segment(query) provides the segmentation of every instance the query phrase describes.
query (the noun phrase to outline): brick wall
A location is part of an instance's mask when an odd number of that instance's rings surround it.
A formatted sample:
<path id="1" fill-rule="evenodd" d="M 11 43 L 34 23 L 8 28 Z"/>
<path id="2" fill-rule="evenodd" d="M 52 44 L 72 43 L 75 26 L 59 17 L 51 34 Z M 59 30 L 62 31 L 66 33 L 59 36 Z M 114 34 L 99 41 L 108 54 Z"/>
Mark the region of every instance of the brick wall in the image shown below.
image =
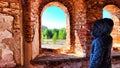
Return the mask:
<path id="1" fill-rule="evenodd" d="M 16 61 L 13 63 L 21 64 L 21 54 L 22 56 L 21 51 L 21 45 L 22 39 L 21 26 L 22 28 L 21 23 L 22 25 L 21 17 L 22 19 L 21 14 L 21 7 L 19 2 L 18 1 L 10 0 L 12 1 L 8 0 L 0 0 L 0 50 L 1 54 L 0 55 L 1 59 L 0 60 L 5 60 L 7 63 L 7 60 L 12 61 L 12 60 Z"/>
<path id="2" fill-rule="evenodd" d="M 32 49 L 34 50 L 32 52 L 36 51 L 37 54 L 37 50 L 35 50 L 32 48 L 36 48 L 40 46 L 34 43 L 34 44 L 31 44 L 31 43 L 35 42 L 35 39 L 33 38 L 37 38 L 39 35 L 39 40 L 41 40 L 41 13 L 44 8 L 48 3 L 53 2 L 58 2 L 62 4 L 67 8 L 69 15 L 70 20 L 69 20 L 70 22 L 68 27 L 71 27 L 65 31 L 67 31 L 67 33 L 70 33 L 69 40 L 68 38 L 66 42 L 67 42 L 71 41 L 70 42 L 68 45 L 70 46 L 70 51 L 75 52 L 73 53 L 78 53 L 80 56 L 80 54 L 83 55 L 87 55 L 88 58 L 89 56 L 90 50 L 90 46 L 92 39 L 88 31 L 86 30 L 90 30 L 92 27 L 93 22 L 98 19 L 101 19 L 102 17 L 102 10 L 104 7 L 105 6 L 109 4 L 113 4 L 119 7 L 120 7 L 118 0 L 98 0 L 100 1 L 92 0 L 85 1 L 83 0 L 64 0 L 66 1 L 62 0 L 39 0 L 41 1 L 35 0 L 27 0 L 29 1 L 25 1 L 26 6 L 24 6 L 24 23 L 27 23 L 24 26 L 26 25 L 26 27 L 30 27 L 32 28 L 27 28 L 25 32 L 23 33 L 26 33 L 24 38 L 26 39 L 27 43 L 26 42 L 26 46 L 25 48 L 29 47 L 28 51 L 30 51 Z M 32 55 L 34 54 L 29 53 L 26 54 L 34 56 Z M 41 45 L 41 41 L 37 41 L 37 43 L 40 43 Z M 30 58 L 30 56 L 28 61 L 29 63 Z M 37 46 L 35 46 L 33 45 L 35 44 Z M 35 24 L 36 26 L 34 29 Z M 68 25 L 68 23 L 65 24 Z M 39 26 L 36 25 L 39 24 Z M 37 2 L 39 3 L 36 3 Z M 32 7 L 34 8 L 31 8 Z"/>
<path id="3" fill-rule="evenodd" d="M 83 53 L 86 51 L 83 52 L 83 51 L 85 48 L 83 45 L 85 44 L 85 40 L 82 41 L 81 39 L 85 39 L 85 36 L 81 36 L 83 35 L 87 34 L 86 33 L 84 29 L 84 26 L 86 22 L 86 13 L 85 15 L 86 11 L 86 8 L 84 3 L 85 2 L 81 0 L 81 1 L 70 0 L 66 1 L 68 0 L 65 1 L 57 0 L 53 1 L 52 0 L 48 0 L 40 2 L 40 9 L 39 11 L 40 15 L 42 14 L 41 13 L 46 5 L 52 2 L 58 2 L 58 4 L 60 3 L 64 5 L 62 6 L 61 5 L 59 6 L 56 4 L 50 4 L 53 5 L 57 6 L 63 9 L 63 12 L 64 10 L 67 16 L 67 20 L 68 18 L 69 22 L 66 22 L 67 27 L 66 28 L 67 33 L 66 40 L 67 44 L 66 46 L 70 47 L 70 48 L 69 52 L 80 53 L 82 50 L 82 54 Z M 67 8 L 67 10 L 64 8 L 61 7 L 65 7 Z M 40 22 L 40 27 L 41 25 L 41 20 Z M 49 7 L 48 5 L 47 7 Z M 41 19 L 41 15 L 40 17 Z"/>
<path id="4" fill-rule="evenodd" d="M 118 0 L 97 0 L 22 0 L 22 3 L 21 0 L 0 0 L 0 60 L 7 56 L 5 56 L 3 57 L 4 54 L 6 55 L 6 53 L 4 53 L 3 53 L 6 48 L 11 57 L 12 56 L 13 57 L 9 59 L 15 58 L 14 59 L 17 64 L 22 64 L 23 60 L 21 59 L 24 58 L 25 62 L 24 60 L 26 66 L 30 64 L 30 60 L 34 59 L 39 53 L 39 49 L 40 51 L 42 50 L 38 48 L 41 48 L 40 43 L 41 45 L 41 14 L 43 10 L 43 9 L 48 3 L 53 2 L 58 2 L 64 6 L 65 7 L 66 7 L 68 12 L 66 14 L 68 13 L 69 23 L 66 23 L 67 27 L 66 32 L 67 30 L 68 35 L 67 36 L 67 41 L 66 41 L 70 47 L 70 51 L 77 54 L 82 55 L 89 57 L 90 50 L 90 46 L 92 39 L 88 31 L 86 31 L 92 28 L 92 26 L 93 22 L 97 19 L 101 19 L 102 17 L 102 10 L 104 7 L 105 6 L 109 4 L 112 4 L 120 8 L 120 1 Z M 120 20 L 119 17 L 118 13 L 117 15 L 118 20 Z M 22 18 L 22 14 L 23 16 L 23 21 Z M 24 56 L 23 58 L 23 54 L 24 52 Z M 117 26 L 114 27 L 117 28 Z M 119 32 L 119 27 L 118 30 Z M 23 30 L 23 35 L 22 33 Z M 23 41 L 22 39 L 23 36 Z M 119 25 L 119 22 L 118 23 Z"/>
<path id="5" fill-rule="evenodd" d="M 94 21 L 98 19 L 102 19 L 102 10 L 105 6 L 110 5 L 114 5 L 118 7 L 119 9 L 120 7 L 119 3 L 120 3 L 118 0 L 100 0 L 98 1 L 94 0 L 90 0 L 88 1 L 87 2 L 87 23 L 88 25 L 89 23 L 88 28 L 92 29 L 91 28 L 90 24 L 91 25 L 92 25 Z M 89 40 L 89 43 L 86 39 L 87 49 L 87 55 L 89 58 L 90 48 L 90 44 L 92 40 Z M 90 37 L 88 34 L 87 39 L 90 39 Z M 112 7 L 108 8 L 113 10 L 113 8 Z M 117 12 L 116 10 L 115 12 Z M 118 18 L 119 18 L 119 17 L 118 16 Z M 114 20 L 114 19 L 113 18 L 113 20 Z"/>

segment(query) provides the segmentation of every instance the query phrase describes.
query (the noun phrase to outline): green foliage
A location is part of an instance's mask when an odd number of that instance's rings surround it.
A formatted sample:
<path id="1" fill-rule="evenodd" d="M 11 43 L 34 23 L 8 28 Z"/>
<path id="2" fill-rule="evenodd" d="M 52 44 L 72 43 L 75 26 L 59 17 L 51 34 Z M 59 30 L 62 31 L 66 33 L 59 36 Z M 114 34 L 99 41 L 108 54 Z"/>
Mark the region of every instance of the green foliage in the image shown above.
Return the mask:
<path id="1" fill-rule="evenodd" d="M 57 37 L 55 38 L 58 38 L 58 34 L 59 30 L 57 29 L 53 29 L 52 32 L 53 36 L 56 32 Z"/>
<path id="2" fill-rule="evenodd" d="M 63 29 L 59 30 L 58 38 L 61 39 L 66 39 L 66 29 L 65 28 L 61 28 Z"/>
<path id="3" fill-rule="evenodd" d="M 44 32 L 42 29 L 42 39 L 48 39 L 52 38 L 53 35 L 51 30 L 47 29 L 44 29 Z"/>
<path id="4" fill-rule="evenodd" d="M 48 34 L 49 36 L 48 32 L 48 29 L 45 29 L 42 33 L 43 39 L 48 39 Z"/>
<path id="5" fill-rule="evenodd" d="M 49 29 L 45 26 L 42 26 L 42 33 L 45 29 Z"/>
<path id="6" fill-rule="evenodd" d="M 53 43 L 55 43 L 56 39 L 66 39 L 66 29 L 65 28 L 59 29 L 49 29 L 45 26 L 42 26 L 42 39 L 52 39 Z"/>
<path id="7" fill-rule="evenodd" d="M 55 43 L 57 38 L 57 33 L 55 31 L 52 38 L 52 42 Z"/>

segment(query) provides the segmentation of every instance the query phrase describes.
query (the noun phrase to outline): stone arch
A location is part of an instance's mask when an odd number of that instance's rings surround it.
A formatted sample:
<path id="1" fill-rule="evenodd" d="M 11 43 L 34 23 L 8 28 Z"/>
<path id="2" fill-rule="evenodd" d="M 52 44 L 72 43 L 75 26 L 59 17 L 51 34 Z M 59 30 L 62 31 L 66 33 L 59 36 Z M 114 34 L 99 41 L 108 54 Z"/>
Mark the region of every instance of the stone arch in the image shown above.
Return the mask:
<path id="1" fill-rule="evenodd" d="M 107 10 L 113 15 L 118 16 L 116 17 L 120 18 L 120 10 L 116 5 L 112 4 L 109 4 L 103 7 Z M 112 9 L 111 10 L 111 8 L 112 8 Z"/>
<path id="2" fill-rule="evenodd" d="M 117 47 L 119 48 L 120 47 L 120 43 L 119 40 L 120 42 L 119 36 L 120 38 L 120 29 L 119 31 L 120 27 L 120 9 L 115 5 L 114 5 L 108 4 L 110 5 L 106 5 L 104 8 L 108 11 L 110 12 L 112 20 L 114 21 L 114 25 L 113 30 L 111 34 L 113 38 L 113 51 L 117 51 L 118 50 Z"/>
<path id="3" fill-rule="evenodd" d="M 53 3 L 51 2 L 58 3 L 58 2 L 64 5 L 67 9 L 69 13 L 69 17 L 70 15 L 69 19 L 70 23 L 68 24 L 71 26 L 66 26 L 70 29 L 66 29 L 70 32 L 69 33 L 67 36 L 69 36 L 69 39 L 66 40 L 71 42 L 67 42 L 67 43 L 70 48 L 67 52 L 68 53 L 77 53 L 79 56 L 80 54 L 83 55 L 83 50 L 85 50 L 86 46 L 84 45 L 86 45 L 85 41 L 86 37 L 85 36 L 86 32 L 84 28 L 84 25 L 86 28 L 85 22 L 86 24 L 86 5 L 85 1 L 81 0 L 82 1 L 75 1 L 75 2 L 71 0 L 66 1 L 60 0 L 61 1 L 57 0 L 53 1 L 54 0 L 49 0 L 45 1 L 41 1 L 39 7 L 39 13 L 40 13 L 41 13 L 45 5 L 49 4 L 50 2 Z M 39 23 L 40 21 L 39 25 L 41 25 L 41 18 L 39 18 Z M 40 29 L 42 28 L 40 27 L 39 27 Z M 40 30 L 39 33 L 41 32 Z M 41 15 L 41 14 L 38 14 L 40 15 Z M 41 40 L 41 36 L 40 39 Z M 41 43 L 41 41 L 39 42 Z M 82 50 L 82 54 L 81 52 Z M 79 5 L 80 4 L 82 5 Z M 66 14 L 66 11 L 65 12 Z M 85 54 L 85 51 L 84 52 Z"/>
<path id="4" fill-rule="evenodd" d="M 63 1 L 61 0 L 61 1 L 58 1 L 56 0 L 56 1 L 50 1 L 50 0 L 47 1 L 43 1 L 40 3 L 40 6 L 39 6 L 39 12 L 40 14 L 39 15 L 40 17 L 39 17 L 39 25 L 40 25 L 39 29 L 41 29 L 41 15 L 42 15 L 42 13 L 46 8 L 52 5 L 56 6 L 62 9 L 65 13 L 66 15 L 67 22 L 66 22 L 66 32 L 68 31 L 67 35 L 66 36 L 67 38 L 66 38 L 66 41 L 67 41 L 67 46 L 70 47 L 68 48 L 70 50 L 72 48 L 72 45 L 75 45 L 71 41 L 75 39 L 73 39 L 72 40 L 70 39 L 71 38 L 71 34 L 74 35 L 72 34 L 73 28 L 70 28 L 70 26 L 72 26 L 71 22 L 73 22 L 73 19 L 70 18 L 73 16 L 72 10 L 73 9 L 71 3 L 67 1 Z M 41 30 L 39 32 L 40 33 L 40 36 L 41 36 Z M 39 38 L 41 40 L 41 37 Z M 40 41 L 40 44 L 41 44 L 41 41 Z M 72 36 L 73 38 L 74 36 Z M 40 50 L 42 50 L 40 49 Z M 41 47 L 40 47 L 41 48 Z"/>
<path id="5" fill-rule="evenodd" d="M 40 0 L 32 1 L 34 0 L 30 1 L 32 0 L 22 0 L 23 14 L 22 12 L 23 16 L 23 30 L 24 28 L 23 32 L 23 36 L 24 34 L 23 39 L 24 37 L 23 42 L 24 47 L 23 45 L 24 59 L 24 63 L 25 67 L 31 67 L 30 60 L 31 60 L 33 59 L 37 56 L 42 52 L 38 52 L 42 50 L 38 48 L 42 48 L 38 46 L 40 45 L 39 44 L 42 42 L 38 40 L 41 40 L 41 32 L 40 34 L 41 30 L 40 31 L 41 27 L 41 21 L 40 14 L 43 8 L 47 3 L 54 2 L 56 1 L 61 3 L 63 4 L 68 8 L 69 8 L 68 10 L 70 14 L 70 18 L 71 17 L 73 16 L 73 12 L 71 4 L 73 2 L 60 0 L 53 0 L 55 1 L 51 0 L 46 0 L 48 1 Z M 73 28 L 70 28 L 70 32 L 72 32 L 73 34 L 72 38 L 73 36 L 74 37 L 74 32 L 72 31 L 74 31 Z M 74 43 L 70 42 L 70 46 L 71 45 Z M 69 19 L 71 20 L 72 23 L 73 21 L 73 19 Z M 72 40 L 73 40 L 75 39 L 73 38 Z M 71 38 L 70 40 L 71 42 Z"/>
<path id="6" fill-rule="evenodd" d="M 43 13 L 45 9 L 51 6 L 56 6 L 62 9 L 64 12 L 66 16 L 66 42 L 67 40 L 66 44 L 67 42 L 66 46 L 69 47 L 65 49 L 70 49 L 70 16 L 68 10 L 62 3 L 58 2 L 51 2 L 46 5 L 44 7 L 40 14 L 40 17 L 38 18 L 41 18 Z M 40 45 L 41 47 L 41 42 Z M 41 21 L 40 23 L 42 23 Z M 41 25 L 40 24 L 40 26 L 41 26 Z M 40 33 L 41 33 L 41 32 L 40 31 Z M 41 38 L 41 37 L 40 36 L 40 38 Z"/>
<path id="7" fill-rule="evenodd" d="M 42 48 L 38 45 L 42 42 L 38 40 L 41 40 L 41 32 L 40 34 L 41 30 L 40 31 L 41 27 L 41 17 L 40 19 L 41 14 L 40 14 L 42 11 L 45 5 L 46 5 L 51 2 L 58 2 L 64 5 L 67 9 L 69 13 L 70 19 L 70 32 L 69 30 L 70 34 L 70 40 L 69 38 L 70 43 L 68 43 L 70 46 L 70 50 L 69 52 L 75 53 L 75 51 L 79 53 L 79 55 L 81 50 L 82 52 L 83 48 L 86 48 L 86 43 L 85 43 L 87 38 L 85 36 L 87 35 L 87 31 L 85 30 L 86 26 L 85 23 L 86 25 L 86 4 L 84 0 L 80 0 L 76 1 L 72 0 L 45 0 L 47 1 L 43 0 L 35 0 L 37 1 L 31 0 L 33 1 L 29 0 L 23 0 L 23 28 L 24 29 L 23 32 L 24 38 L 23 42 L 24 46 L 23 49 L 24 47 L 24 64 L 26 67 L 30 67 L 31 66 L 30 61 L 31 60 L 33 59 L 41 53 L 41 52 L 39 54 L 39 50 L 40 51 L 42 50 L 38 48 Z M 85 25 L 85 29 L 84 27 Z"/>

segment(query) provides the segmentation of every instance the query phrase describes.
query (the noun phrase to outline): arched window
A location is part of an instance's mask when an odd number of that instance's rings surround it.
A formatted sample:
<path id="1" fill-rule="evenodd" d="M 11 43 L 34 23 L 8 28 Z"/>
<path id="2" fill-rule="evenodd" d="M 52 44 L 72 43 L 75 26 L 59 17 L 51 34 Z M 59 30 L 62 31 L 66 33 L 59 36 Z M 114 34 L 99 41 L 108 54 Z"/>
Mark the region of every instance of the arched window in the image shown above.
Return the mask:
<path id="1" fill-rule="evenodd" d="M 120 20 L 119 22 L 120 18 L 119 17 L 120 13 L 120 9 L 114 5 L 106 5 L 103 9 L 103 18 L 110 18 L 114 21 L 114 25 L 113 30 L 111 34 L 113 38 L 113 52 L 120 51 L 120 38 L 119 40 L 120 36 L 120 30 L 119 32 L 120 24 Z"/>
<path id="2" fill-rule="evenodd" d="M 41 39 L 40 47 L 41 47 L 43 51 L 44 47 L 46 49 L 51 49 L 55 50 L 53 49 L 57 50 L 55 49 L 59 50 L 57 49 L 61 50 L 60 53 L 64 51 L 65 50 L 69 50 L 70 48 L 70 27 L 69 18 L 69 14 L 67 8 L 62 4 L 58 2 L 51 2 L 46 5 L 44 7 L 41 13 L 41 35 L 40 39 Z"/>
<path id="3" fill-rule="evenodd" d="M 65 39 L 66 41 L 66 16 L 63 10 L 60 8 L 56 6 L 51 6 L 47 8 L 46 8 L 43 13 L 42 16 L 42 45 L 41 43 L 43 49 L 44 48 L 57 49 L 65 47 L 66 43 Z"/>

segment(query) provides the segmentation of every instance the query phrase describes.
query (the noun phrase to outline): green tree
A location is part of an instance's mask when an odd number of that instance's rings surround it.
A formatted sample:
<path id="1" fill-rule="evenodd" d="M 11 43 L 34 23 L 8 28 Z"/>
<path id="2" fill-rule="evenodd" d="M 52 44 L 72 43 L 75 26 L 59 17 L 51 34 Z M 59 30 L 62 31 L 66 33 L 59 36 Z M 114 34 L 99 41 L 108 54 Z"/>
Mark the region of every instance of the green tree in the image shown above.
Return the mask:
<path id="1" fill-rule="evenodd" d="M 42 26 L 42 39 L 52 39 L 56 32 L 56 39 L 66 39 L 66 29 L 65 28 L 59 29 L 49 29 L 45 26 Z"/>
<path id="2" fill-rule="evenodd" d="M 56 31 L 53 35 L 52 40 L 53 43 L 55 43 L 57 38 L 57 34 Z"/>
<path id="3" fill-rule="evenodd" d="M 48 29 L 46 29 L 42 32 L 43 36 L 43 39 L 48 39 L 47 35 L 48 37 Z"/>
<path id="4" fill-rule="evenodd" d="M 45 29 L 49 29 L 45 26 L 42 26 L 42 33 Z"/>
<path id="5" fill-rule="evenodd" d="M 52 29 L 52 34 L 53 36 L 55 32 L 57 34 L 57 38 L 58 38 L 58 34 L 59 30 L 57 29 Z"/>
<path id="6" fill-rule="evenodd" d="M 48 29 L 46 26 L 42 26 L 42 39 L 47 39 L 47 35 L 46 37 Z"/>
<path id="7" fill-rule="evenodd" d="M 67 29 L 63 28 L 59 30 L 58 37 L 60 39 L 66 39 L 66 30 Z"/>
<path id="8" fill-rule="evenodd" d="M 51 39 L 53 35 L 52 32 L 52 30 L 48 29 L 48 39 Z"/>
<path id="9" fill-rule="evenodd" d="M 66 30 L 67 29 L 63 28 L 63 39 L 66 39 Z"/>
<path id="10" fill-rule="evenodd" d="M 48 42 L 48 40 L 47 40 L 49 37 L 49 30 L 47 29 L 45 29 L 42 34 L 43 38 L 44 39 L 47 44 Z"/>

